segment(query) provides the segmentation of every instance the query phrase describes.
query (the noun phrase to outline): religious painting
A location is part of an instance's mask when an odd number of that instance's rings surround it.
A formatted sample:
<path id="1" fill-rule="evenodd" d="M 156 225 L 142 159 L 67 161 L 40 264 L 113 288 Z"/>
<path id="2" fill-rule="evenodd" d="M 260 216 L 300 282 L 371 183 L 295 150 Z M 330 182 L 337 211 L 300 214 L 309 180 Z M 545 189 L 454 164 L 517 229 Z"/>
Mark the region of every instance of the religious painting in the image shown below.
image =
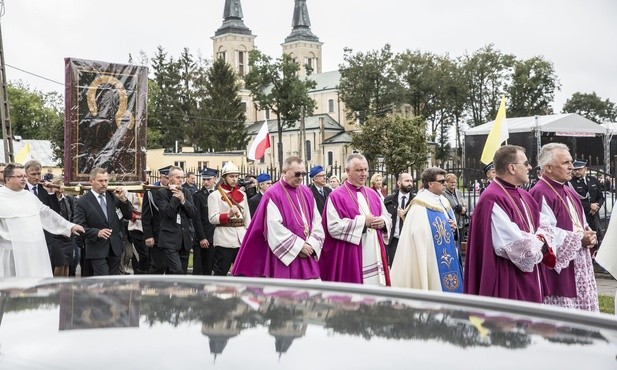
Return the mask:
<path id="1" fill-rule="evenodd" d="M 145 170 L 147 111 L 147 90 L 148 70 L 145 66 L 126 65 L 69 58 L 65 58 L 66 81 L 65 90 L 65 183 L 87 182 L 90 172 L 97 167 L 105 168 L 110 175 L 110 181 L 127 184 L 144 182 Z"/>
<path id="2" fill-rule="evenodd" d="M 60 307 L 59 330 L 91 329 L 100 328 L 116 328 L 139 327 L 141 292 L 138 290 L 105 290 L 97 292 L 95 288 L 92 292 L 84 291 L 75 291 L 73 290 L 60 292 Z"/>

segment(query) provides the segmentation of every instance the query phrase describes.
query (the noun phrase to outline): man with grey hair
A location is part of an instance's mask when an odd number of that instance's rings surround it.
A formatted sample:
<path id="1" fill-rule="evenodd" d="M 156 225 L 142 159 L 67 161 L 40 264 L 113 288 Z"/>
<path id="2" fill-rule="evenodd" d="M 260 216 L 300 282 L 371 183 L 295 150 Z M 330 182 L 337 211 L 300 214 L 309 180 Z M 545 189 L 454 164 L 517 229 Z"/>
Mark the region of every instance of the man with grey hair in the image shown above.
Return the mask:
<path id="1" fill-rule="evenodd" d="M 339 187 L 332 191 L 327 199 L 323 215 L 324 219 L 323 223 L 326 233 L 326 237 L 319 262 L 322 280 L 384 286 L 390 286 L 390 280 L 383 234 L 389 234 L 391 227 L 391 217 L 377 193 L 364 185 L 368 176 L 368 162 L 362 154 L 352 154 L 347 158 L 346 165 L 347 180 Z"/>
<path id="2" fill-rule="evenodd" d="M 119 208 L 125 220 L 132 220 L 132 206 L 122 187 L 116 187 L 113 191 L 108 191 L 109 175 L 105 169 L 98 167 L 91 171 L 90 176 L 91 190 L 80 198 L 77 203 L 74 219 L 75 223 L 82 225 L 85 230 L 84 239 L 86 259 L 91 262 L 94 276 L 111 275 L 117 275 L 119 271 L 121 256 L 124 249 L 124 227 L 115 210 Z"/>
<path id="3" fill-rule="evenodd" d="M 425 170 L 421 175 L 423 190 L 416 195 L 406 215 L 400 235 L 399 244 L 392 265 L 392 286 L 457 293 L 463 293 L 463 280 L 460 261 L 455 241 L 457 237 L 456 219 L 449 201 L 444 196 L 446 171 L 440 168 L 434 167 Z"/>
<path id="4" fill-rule="evenodd" d="M 599 311 L 597 289 L 590 251 L 597 243 L 596 233 L 587 225 L 582 205 L 579 196 L 567 183 L 572 177 L 573 164 L 571 155 L 567 146 L 560 143 L 552 143 L 544 145 L 541 149 L 538 159 L 541 172 L 541 177 L 537 184 L 531 189 L 530 193 L 537 201 L 541 209 L 542 217 L 550 222 L 554 235 L 552 247 L 556 250 L 556 264 L 553 269 L 543 268 L 544 282 L 544 303 L 559 306 L 597 312 Z"/>

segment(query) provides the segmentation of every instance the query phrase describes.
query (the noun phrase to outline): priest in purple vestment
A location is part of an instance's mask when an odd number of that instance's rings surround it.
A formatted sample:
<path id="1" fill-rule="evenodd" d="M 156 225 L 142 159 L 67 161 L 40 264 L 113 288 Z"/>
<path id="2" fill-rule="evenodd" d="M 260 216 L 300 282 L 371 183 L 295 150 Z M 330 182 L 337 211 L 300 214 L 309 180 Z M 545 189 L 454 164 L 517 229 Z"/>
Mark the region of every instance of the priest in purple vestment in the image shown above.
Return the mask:
<path id="1" fill-rule="evenodd" d="M 303 161 L 299 157 L 293 156 L 285 160 L 283 168 L 283 177 L 266 191 L 252 219 L 242 243 L 232 271 L 233 275 L 240 276 L 263 277 L 295 279 L 320 279 L 318 260 L 324 240 L 324 232 L 315 200 L 310 189 L 303 184 L 303 178 L 307 175 Z"/>
<path id="2" fill-rule="evenodd" d="M 539 264 L 545 264 L 550 267 L 554 266 L 555 256 L 550 246 L 554 238 L 550 226 L 541 222 L 539 207 L 533 198 L 521 186 L 529 181 L 528 175 L 530 167 L 523 147 L 506 145 L 499 148 L 495 154 L 493 162 L 495 167 L 496 176 L 483 193 L 475 207 L 470 225 L 464 274 L 464 293 L 543 303 L 543 296 Z"/>
<path id="3" fill-rule="evenodd" d="M 555 237 L 552 245 L 555 249 L 556 255 L 556 264 L 554 269 L 542 269 L 544 280 L 544 303 L 564 307 L 599 312 L 597 289 L 590 251 L 597 243 L 596 233 L 587 226 L 582 204 L 578 195 L 569 185 L 569 181 L 572 177 L 573 164 L 569 149 L 566 145 L 559 143 L 551 143 L 545 145 L 541 148 L 538 160 L 542 176 L 535 186 L 530 191 L 531 195 L 535 198 L 541 209 L 542 216 L 550 222 Z"/>
<path id="4" fill-rule="evenodd" d="M 368 164 L 366 158 L 360 154 L 351 154 L 346 161 L 346 168 L 347 180 L 330 194 L 327 200 L 323 215 L 323 223 L 326 235 L 322 253 L 319 261 L 322 280 L 384 286 L 390 286 L 390 280 L 384 243 L 384 232 L 387 236 L 391 229 L 391 217 L 377 193 L 364 185 L 368 176 Z"/>

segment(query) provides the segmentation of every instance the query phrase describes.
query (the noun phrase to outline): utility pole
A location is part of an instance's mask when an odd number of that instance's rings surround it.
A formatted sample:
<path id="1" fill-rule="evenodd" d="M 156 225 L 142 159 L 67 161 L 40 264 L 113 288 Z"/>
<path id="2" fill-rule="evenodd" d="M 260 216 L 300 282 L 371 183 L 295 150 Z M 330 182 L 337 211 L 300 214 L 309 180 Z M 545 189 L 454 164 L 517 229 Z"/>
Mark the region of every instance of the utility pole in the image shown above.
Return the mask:
<path id="1" fill-rule="evenodd" d="M 2 36 L 1 21 L 0 23 L 0 118 L 2 126 L 2 131 L 4 147 L 4 158 L 5 162 L 10 163 L 14 162 L 13 144 L 11 127 L 9 113 L 9 107 L 7 89 L 7 83 L 5 65 Z M 4 0 L 0 0 L 0 20 L 4 13 Z"/>

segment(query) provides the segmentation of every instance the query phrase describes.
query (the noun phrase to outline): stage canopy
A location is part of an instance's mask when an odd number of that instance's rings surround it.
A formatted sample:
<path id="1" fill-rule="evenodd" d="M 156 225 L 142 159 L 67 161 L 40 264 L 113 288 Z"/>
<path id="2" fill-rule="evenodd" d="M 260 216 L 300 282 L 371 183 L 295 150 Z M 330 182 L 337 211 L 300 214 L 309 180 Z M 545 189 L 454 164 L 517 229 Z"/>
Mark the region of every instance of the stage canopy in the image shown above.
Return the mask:
<path id="1" fill-rule="evenodd" d="M 506 122 L 509 133 L 513 133 L 534 132 L 538 126 L 541 133 L 554 133 L 555 136 L 592 136 L 601 135 L 606 133 L 606 128 L 576 113 L 569 113 L 567 114 L 561 114 L 537 116 L 537 122 L 535 116 L 512 118 L 507 117 Z M 495 121 L 491 121 L 465 131 L 465 135 L 487 135 Z"/>

